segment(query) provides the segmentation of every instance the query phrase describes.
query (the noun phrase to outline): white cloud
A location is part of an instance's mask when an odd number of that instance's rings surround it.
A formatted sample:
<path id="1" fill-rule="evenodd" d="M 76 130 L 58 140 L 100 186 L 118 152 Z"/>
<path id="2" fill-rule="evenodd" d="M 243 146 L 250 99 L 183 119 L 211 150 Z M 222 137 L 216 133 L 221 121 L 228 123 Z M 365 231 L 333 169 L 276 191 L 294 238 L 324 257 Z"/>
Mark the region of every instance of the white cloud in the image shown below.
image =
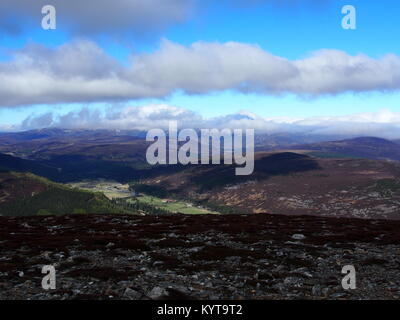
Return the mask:
<path id="1" fill-rule="evenodd" d="M 38 128 L 53 127 L 57 127 L 71 129 L 108 129 L 131 130 L 147 130 L 153 128 L 168 128 L 169 121 L 176 120 L 190 127 L 195 127 L 203 123 L 204 119 L 197 113 L 181 108 L 173 106 L 160 104 L 156 105 L 149 105 L 137 107 L 127 107 L 117 110 L 111 108 L 103 112 L 85 107 L 77 111 L 72 111 L 61 116 L 57 116 L 50 112 L 40 115 L 33 115 L 24 120 L 19 127 L 13 129 L 19 129 L 26 130 Z"/>
<path id="2" fill-rule="evenodd" d="M 80 40 L 52 49 L 45 48 L 39 45 L 30 45 L 22 50 L 15 52 L 11 60 L 0 63 L 0 106 L 9 106 L 79 102 L 93 102 L 165 97 L 178 90 L 191 94 L 204 94 L 227 90 L 274 95 L 292 93 L 301 96 L 314 96 L 351 92 L 386 91 L 400 90 L 400 56 L 389 54 L 379 59 L 373 59 L 364 55 L 351 56 L 344 52 L 335 50 L 321 50 L 304 59 L 292 61 L 281 57 L 275 56 L 255 45 L 234 42 L 222 43 L 197 42 L 188 47 L 165 40 L 157 52 L 142 54 L 133 54 L 130 59 L 130 64 L 126 66 L 109 56 L 93 42 Z"/>
<path id="3" fill-rule="evenodd" d="M 197 129 L 208 128 L 254 129 L 259 133 L 296 133 L 300 134 L 347 137 L 366 136 L 374 136 L 391 139 L 400 138 L 400 112 L 393 112 L 386 109 L 373 113 L 352 114 L 347 116 L 317 117 L 299 119 L 281 118 L 265 118 L 247 111 L 241 111 L 237 113 L 211 118 L 204 118 L 200 114 L 183 108 L 163 104 L 161 105 L 151 105 L 135 107 L 126 107 L 119 110 L 111 109 L 103 113 L 97 110 L 93 111 L 87 108 L 59 116 L 49 113 L 37 116 L 30 116 L 18 126 L 11 128 L 15 130 L 25 130 L 48 127 L 56 127 L 70 129 L 106 129 L 129 130 L 141 130 L 146 131 L 150 129 L 159 128 L 167 129 L 170 120 L 177 120 L 180 128 L 193 128 Z"/>

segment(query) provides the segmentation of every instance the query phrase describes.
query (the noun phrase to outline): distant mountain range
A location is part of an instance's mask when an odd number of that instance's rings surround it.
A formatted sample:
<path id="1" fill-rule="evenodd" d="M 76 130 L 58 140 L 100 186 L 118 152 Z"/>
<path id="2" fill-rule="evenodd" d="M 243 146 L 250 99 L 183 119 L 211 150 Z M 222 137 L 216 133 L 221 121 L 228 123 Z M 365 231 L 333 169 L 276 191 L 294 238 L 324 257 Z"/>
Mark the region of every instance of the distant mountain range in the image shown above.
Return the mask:
<path id="1" fill-rule="evenodd" d="M 115 154 L 121 159 L 136 151 L 141 153 L 148 144 L 144 141 L 147 132 L 135 130 L 78 130 L 51 128 L 20 132 L 0 133 L 0 152 L 7 153 L 25 158 L 47 158 L 53 155 L 78 154 L 97 157 L 101 156 L 106 157 Z M 275 150 L 292 148 L 293 149 L 307 149 L 316 151 L 354 153 L 358 156 L 377 158 L 399 159 L 400 141 L 392 141 L 375 137 L 356 137 L 348 138 L 330 135 L 316 135 L 285 132 L 269 134 L 255 132 L 255 146 L 257 151 Z"/>
<path id="2" fill-rule="evenodd" d="M 65 182 L 83 179 L 105 178 L 125 182 L 165 171 L 171 171 L 180 170 L 177 166 L 161 167 L 156 168 L 148 165 L 145 158 L 146 150 L 149 144 L 144 138 L 146 132 L 132 131 L 43 129 L 23 132 L 0 134 L 0 166 L 15 171 L 28 171 L 56 181 Z M 320 158 L 358 158 L 396 160 L 400 160 L 400 142 L 373 137 L 363 137 L 341 140 L 331 140 L 319 141 L 325 137 L 312 137 L 304 135 L 299 136 L 291 133 L 282 133 L 271 135 L 262 134 L 255 137 L 256 151 L 289 151 L 294 150 Z"/>
<path id="3" fill-rule="evenodd" d="M 4 142 L 8 141 L 12 143 L 17 142 L 48 139 L 55 139 L 59 140 L 66 139 L 82 138 L 87 139 L 98 139 L 102 137 L 118 136 L 145 137 L 145 132 L 137 130 L 110 130 L 100 129 L 96 130 L 86 129 L 72 129 L 50 128 L 46 128 L 42 129 L 38 129 L 25 131 L 15 132 L 0 132 L 0 141 Z"/>
<path id="4" fill-rule="evenodd" d="M 352 157 L 356 157 L 372 159 L 379 159 L 400 160 L 400 145 L 398 142 L 390 141 L 385 139 L 373 137 L 360 137 L 357 138 L 335 141 L 322 142 L 309 144 L 304 144 L 293 146 L 297 149 L 304 149 L 318 151 L 325 153 L 330 153 L 333 158 L 336 154 L 338 158 L 342 156 Z"/>

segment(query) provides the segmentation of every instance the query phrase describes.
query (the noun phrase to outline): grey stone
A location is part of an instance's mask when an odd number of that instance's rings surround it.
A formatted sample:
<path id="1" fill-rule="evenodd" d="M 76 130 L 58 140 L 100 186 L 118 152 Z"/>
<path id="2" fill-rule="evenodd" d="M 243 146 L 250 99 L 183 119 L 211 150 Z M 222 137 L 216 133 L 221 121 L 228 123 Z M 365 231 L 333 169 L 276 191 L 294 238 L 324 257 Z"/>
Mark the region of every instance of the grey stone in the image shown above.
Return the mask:
<path id="1" fill-rule="evenodd" d="M 163 296 L 168 296 L 168 292 L 163 288 L 159 287 L 155 287 L 148 293 L 148 297 L 152 299 L 157 299 Z"/>
<path id="2" fill-rule="evenodd" d="M 124 293 L 123 296 L 131 300 L 137 300 L 141 298 L 142 294 L 139 292 L 130 288 L 127 288 Z"/>
<path id="3" fill-rule="evenodd" d="M 312 288 L 312 295 L 315 296 L 321 296 L 322 294 L 321 286 L 319 285 L 314 285 Z"/>
<path id="4" fill-rule="evenodd" d="M 332 298 L 341 298 L 346 296 L 346 294 L 344 293 L 334 293 L 329 296 Z"/>

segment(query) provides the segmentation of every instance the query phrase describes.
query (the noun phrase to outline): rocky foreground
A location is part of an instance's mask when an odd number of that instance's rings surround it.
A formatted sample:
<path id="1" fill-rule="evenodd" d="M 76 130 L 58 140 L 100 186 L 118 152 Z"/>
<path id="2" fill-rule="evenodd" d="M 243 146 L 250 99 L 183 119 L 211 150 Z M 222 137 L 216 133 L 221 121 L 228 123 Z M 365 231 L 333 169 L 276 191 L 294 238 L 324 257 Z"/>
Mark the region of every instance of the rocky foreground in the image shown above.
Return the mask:
<path id="1" fill-rule="evenodd" d="M 253 215 L 195 216 L 172 215 L 168 216 L 80 215 L 61 216 L 0 218 L 0 299 L 348 299 L 398 299 L 400 295 L 400 221 L 340 219 L 301 216 Z M 55 290 L 46 291 L 41 288 L 43 265 L 54 265 L 57 273 L 57 286 Z M 346 265 L 353 265 L 356 269 L 357 289 L 345 291 L 342 287 L 342 268 Z"/>

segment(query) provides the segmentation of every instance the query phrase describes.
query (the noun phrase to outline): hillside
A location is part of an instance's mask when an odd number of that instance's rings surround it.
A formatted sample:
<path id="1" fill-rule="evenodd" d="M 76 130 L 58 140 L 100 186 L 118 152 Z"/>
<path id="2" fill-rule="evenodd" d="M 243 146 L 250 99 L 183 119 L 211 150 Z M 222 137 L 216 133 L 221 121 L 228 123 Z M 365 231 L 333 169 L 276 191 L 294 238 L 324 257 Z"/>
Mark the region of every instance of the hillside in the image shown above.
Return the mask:
<path id="1" fill-rule="evenodd" d="M 59 171 L 56 167 L 49 165 L 45 164 L 42 162 L 32 160 L 24 159 L 6 154 L 0 153 L 0 170 L 5 171 L 28 172 L 33 173 L 40 176 L 44 176 L 50 179 L 55 178 L 59 175 Z"/>
<path id="2" fill-rule="evenodd" d="M 145 154 L 147 143 L 143 138 L 143 133 L 135 131 L 83 130 L 44 129 L 13 133 L 0 133 L 0 156 L 0 166 L 9 170 L 16 171 L 31 172 L 59 182 L 70 182 L 79 180 L 103 178 L 126 182 L 140 177 L 142 171 L 149 168 L 145 160 Z"/>
<path id="3" fill-rule="evenodd" d="M 164 167 L 160 166 L 156 167 L 149 166 L 138 151 L 135 160 L 127 160 L 119 151 L 117 146 L 101 146 L 94 148 L 100 156 L 95 156 L 86 149 L 81 150 L 78 154 L 68 154 L 68 150 L 63 155 L 53 155 L 48 159 L 26 159 L 6 154 L 0 153 L 0 170 L 31 173 L 62 183 L 86 180 L 106 179 L 127 182 L 138 179 L 144 176 L 148 176 L 159 173 L 161 171 L 170 171 L 179 170 L 178 166 Z M 106 160 L 99 154 L 105 154 L 108 158 Z"/>
<path id="4" fill-rule="evenodd" d="M 9 172 L 4 171 L 0 173 L 0 215 L 5 216 L 19 216 L 46 215 L 50 214 L 59 215 L 69 213 L 127 213 L 127 211 L 109 201 L 104 195 L 97 193 L 93 193 L 76 189 L 68 188 L 62 185 L 51 182 L 45 179 L 32 174 Z"/>
<path id="5" fill-rule="evenodd" d="M 34 143 L 29 143 L 30 152 L 26 155 L 26 150 L 23 145 L 19 144 L 14 147 L 2 147 L 6 151 L 10 149 L 14 150 L 13 155 L 9 154 L 0 153 L 0 169 L 4 170 L 22 172 L 30 172 L 57 182 L 63 183 L 87 180 L 105 179 L 110 180 L 115 180 L 124 183 L 158 174 L 162 172 L 173 172 L 181 170 L 182 166 L 178 165 L 170 166 L 151 166 L 145 161 L 146 145 L 143 140 L 135 140 L 128 143 L 112 143 L 102 144 L 86 142 L 73 143 L 65 145 L 52 142 L 55 146 L 52 148 L 44 147 L 40 142 L 40 146 L 37 150 Z M 25 152 L 17 151 L 20 147 Z"/>
<path id="6" fill-rule="evenodd" d="M 196 168 L 189 168 L 178 173 L 165 174 L 142 180 L 142 184 L 148 184 L 154 192 L 159 194 L 163 190 L 171 196 L 187 198 L 209 205 L 215 204 L 229 207 L 240 212 L 257 213 L 294 214 L 306 214 L 322 216 L 370 218 L 400 219 L 400 164 L 396 162 L 362 159 L 323 159 L 313 158 L 306 155 L 284 152 L 286 153 L 259 153 L 256 157 L 254 174 L 248 177 L 239 177 L 232 174 L 226 174 L 233 168 L 217 166 L 200 166 Z"/>

